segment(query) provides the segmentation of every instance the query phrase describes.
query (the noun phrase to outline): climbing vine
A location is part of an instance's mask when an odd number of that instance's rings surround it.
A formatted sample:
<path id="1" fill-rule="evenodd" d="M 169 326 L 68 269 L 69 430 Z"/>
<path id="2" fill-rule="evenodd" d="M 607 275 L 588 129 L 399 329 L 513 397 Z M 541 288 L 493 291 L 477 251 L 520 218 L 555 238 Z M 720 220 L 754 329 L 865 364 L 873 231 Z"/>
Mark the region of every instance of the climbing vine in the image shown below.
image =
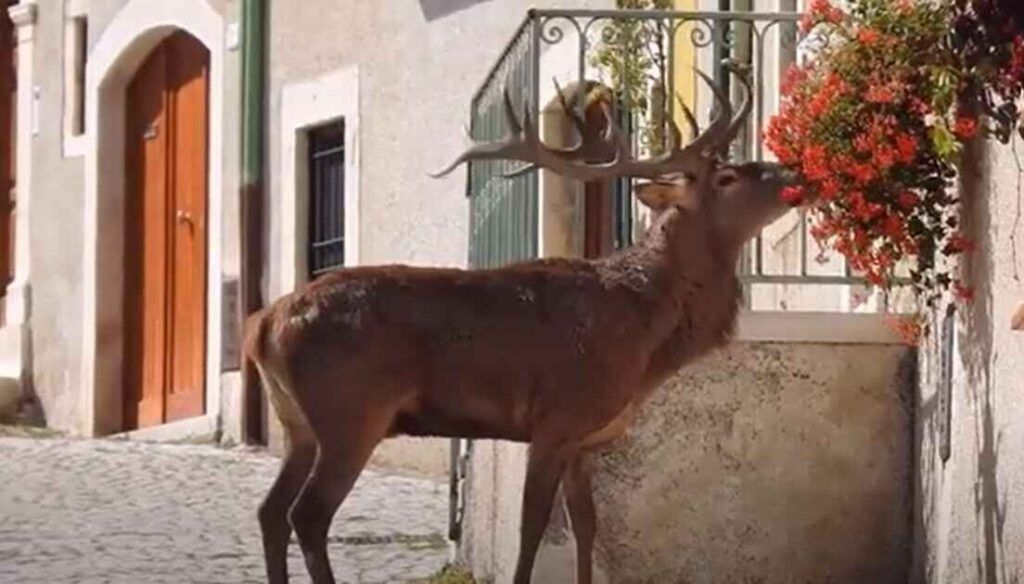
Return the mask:
<path id="1" fill-rule="evenodd" d="M 664 109 L 664 89 L 666 82 L 668 56 L 661 22 L 657 20 L 646 20 L 631 18 L 613 18 L 601 31 L 601 36 L 589 58 L 591 66 L 595 67 L 607 77 L 606 81 L 616 95 L 618 104 L 639 121 L 636 130 L 651 149 L 657 151 L 663 143 L 663 118 L 658 114 L 652 121 L 646 122 L 653 106 L 658 113 Z M 624 10 L 669 10 L 672 6 L 672 0 L 616 0 L 616 8 Z"/>

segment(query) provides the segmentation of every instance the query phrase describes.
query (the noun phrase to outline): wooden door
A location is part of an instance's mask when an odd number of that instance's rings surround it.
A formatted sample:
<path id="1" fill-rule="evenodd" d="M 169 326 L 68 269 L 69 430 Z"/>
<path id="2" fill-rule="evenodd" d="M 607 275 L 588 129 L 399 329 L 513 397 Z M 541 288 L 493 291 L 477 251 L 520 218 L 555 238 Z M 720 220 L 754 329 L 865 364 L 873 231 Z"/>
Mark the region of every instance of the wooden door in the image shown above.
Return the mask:
<path id="1" fill-rule="evenodd" d="M 155 49 L 140 68 L 127 90 L 126 133 L 125 344 L 124 376 L 125 427 L 144 427 L 203 414 L 205 397 L 205 368 L 207 193 L 208 85 L 209 52 L 192 37 L 178 32 Z"/>
<path id="2" fill-rule="evenodd" d="M 614 180 L 584 182 L 584 231 L 584 257 L 589 259 L 602 257 L 612 252 L 614 248 L 613 225 L 613 202 Z M 596 100 L 585 111 L 586 124 L 591 127 L 603 128 L 607 122 L 606 108 L 611 107 L 606 101 Z"/>
<path id="3" fill-rule="evenodd" d="M 206 312 L 207 156 L 208 116 L 207 105 L 209 52 L 197 41 L 186 34 L 178 34 L 168 44 L 168 63 L 171 137 L 170 172 L 173 196 L 171 322 L 170 334 L 172 351 L 167 409 L 169 419 L 178 419 L 200 415 L 204 412 L 205 340 Z"/>

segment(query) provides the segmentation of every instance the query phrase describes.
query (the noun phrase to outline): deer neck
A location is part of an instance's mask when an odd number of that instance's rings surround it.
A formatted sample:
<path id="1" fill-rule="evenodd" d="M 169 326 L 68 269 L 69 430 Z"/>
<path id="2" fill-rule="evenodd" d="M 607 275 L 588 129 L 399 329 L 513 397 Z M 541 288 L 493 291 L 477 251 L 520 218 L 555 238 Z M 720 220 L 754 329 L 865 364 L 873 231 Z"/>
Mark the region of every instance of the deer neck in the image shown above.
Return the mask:
<path id="1" fill-rule="evenodd" d="M 664 212 L 655 220 L 644 239 L 633 250 L 622 255 L 621 262 L 640 264 L 632 269 L 640 268 L 650 275 L 651 287 L 647 294 L 651 301 L 651 338 L 648 346 L 653 348 L 650 367 L 650 382 L 658 382 L 689 361 L 726 343 L 733 333 L 739 308 L 739 284 L 734 272 L 738 251 L 715 235 L 712 222 L 701 212 L 674 208 Z"/>

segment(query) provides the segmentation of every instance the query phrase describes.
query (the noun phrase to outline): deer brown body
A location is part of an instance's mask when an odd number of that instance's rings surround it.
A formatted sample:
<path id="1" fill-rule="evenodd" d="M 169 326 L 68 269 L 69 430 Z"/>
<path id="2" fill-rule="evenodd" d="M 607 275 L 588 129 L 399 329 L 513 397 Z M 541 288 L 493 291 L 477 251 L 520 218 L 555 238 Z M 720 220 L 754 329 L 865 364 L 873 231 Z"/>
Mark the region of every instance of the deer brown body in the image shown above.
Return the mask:
<path id="1" fill-rule="evenodd" d="M 257 364 L 288 440 L 281 472 L 260 510 L 270 584 L 286 583 L 285 548 L 293 525 L 315 584 L 334 583 L 326 555 L 326 534 L 333 516 L 380 440 L 393 434 L 504 439 L 530 443 L 516 584 L 527 584 L 558 485 L 562 483 L 577 545 L 577 583 L 591 583 L 591 555 L 596 521 L 590 486 L 588 453 L 621 435 L 639 404 L 666 377 L 690 361 L 729 341 L 738 312 L 739 286 L 733 271 L 742 246 L 758 229 L 786 211 L 777 195 L 786 180 L 770 165 L 723 166 L 701 156 L 683 166 L 684 174 L 644 185 L 636 195 L 657 214 L 640 244 L 599 260 L 545 259 L 485 271 L 388 266 L 355 268 L 332 272 L 250 318 L 244 350 Z"/>

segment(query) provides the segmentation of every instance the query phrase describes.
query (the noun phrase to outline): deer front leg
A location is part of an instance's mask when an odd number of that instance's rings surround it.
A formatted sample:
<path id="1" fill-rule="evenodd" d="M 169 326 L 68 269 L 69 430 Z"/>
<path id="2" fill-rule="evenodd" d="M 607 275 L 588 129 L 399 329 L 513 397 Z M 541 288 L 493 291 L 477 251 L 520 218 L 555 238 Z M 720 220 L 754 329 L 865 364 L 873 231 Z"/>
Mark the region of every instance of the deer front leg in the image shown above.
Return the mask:
<path id="1" fill-rule="evenodd" d="M 565 464 L 564 456 L 552 447 L 534 443 L 530 448 L 524 489 L 519 556 L 513 582 L 517 584 L 529 584 L 538 548 L 551 514 L 554 498 Z"/>
<path id="2" fill-rule="evenodd" d="M 593 502 L 591 480 L 592 468 L 589 454 L 581 453 L 569 462 L 563 477 L 563 489 L 566 499 L 566 503 L 576 544 L 577 567 L 576 572 L 576 584 L 592 584 L 592 554 L 596 525 L 596 514 Z"/>

